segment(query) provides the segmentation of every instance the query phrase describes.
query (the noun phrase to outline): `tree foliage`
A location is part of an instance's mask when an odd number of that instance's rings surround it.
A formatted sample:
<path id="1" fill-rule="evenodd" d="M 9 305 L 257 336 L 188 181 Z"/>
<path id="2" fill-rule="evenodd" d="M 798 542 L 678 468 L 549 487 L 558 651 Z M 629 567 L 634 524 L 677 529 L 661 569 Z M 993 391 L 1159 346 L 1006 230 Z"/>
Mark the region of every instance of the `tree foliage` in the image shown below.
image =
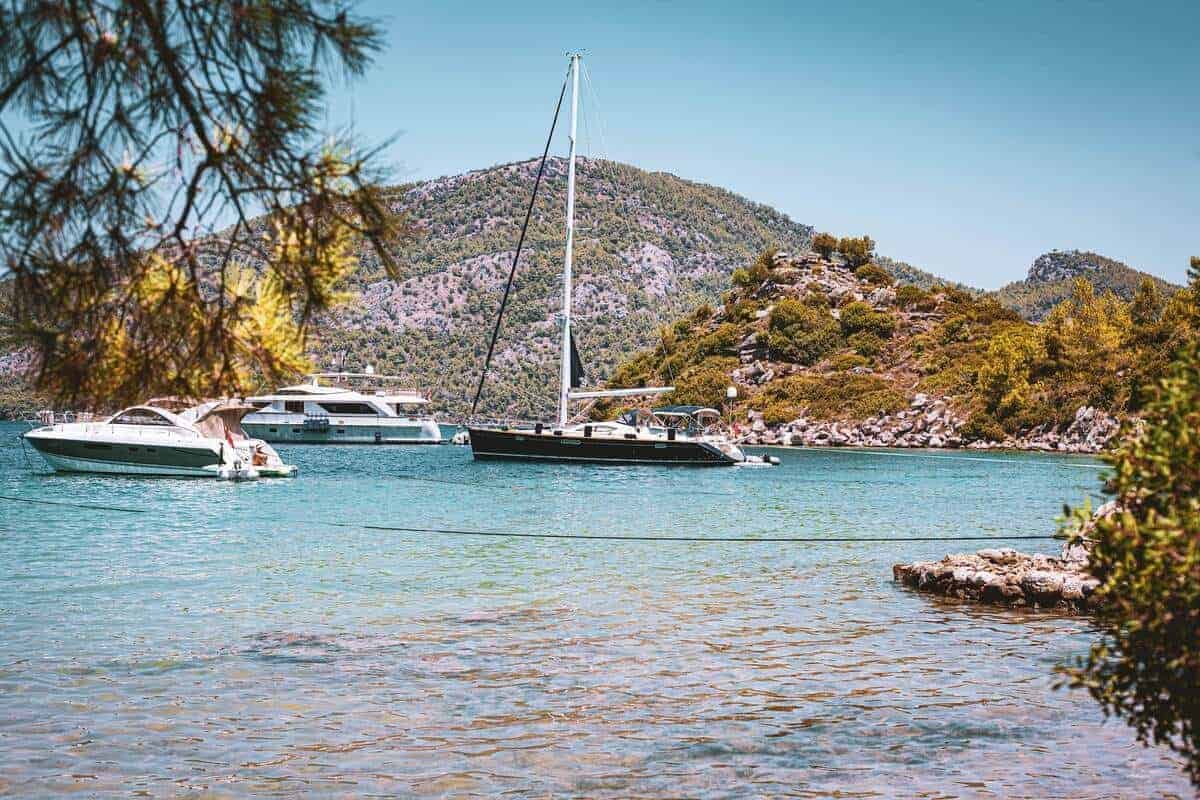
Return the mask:
<path id="1" fill-rule="evenodd" d="M 815 364 L 841 345 L 842 341 L 838 325 L 826 308 L 816 307 L 795 299 L 786 298 L 779 301 L 772 310 L 768 323 L 768 349 L 773 358 L 808 365 Z"/>
<path id="2" fill-rule="evenodd" d="M 1142 414 L 1144 426 L 1131 434 L 1109 458 L 1112 472 L 1107 489 L 1119 501 L 1119 513 L 1097 521 L 1088 535 L 1094 541 L 1089 565 L 1101 582 L 1096 620 L 1101 634 L 1086 660 L 1069 672 L 1075 685 L 1086 687 L 1107 712 L 1119 716 L 1135 728 L 1140 741 L 1166 744 L 1185 756 L 1193 783 L 1200 786 L 1200 622 L 1200 345 L 1194 340 L 1182 348 L 1166 375 L 1153 389 Z"/>
<path id="3" fill-rule="evenodd" d="M 335 288 L 357 262 L 355 247 L 365 238 L 388 265 L 388 241 L 401 231 L 377 189 L 379 176 L 369 156 L 348 141 L 322 141 L 316 126 L 326 75 L 361 73 L 380 44 L 378 29 L 338 5 L 311 0 L 216 0 L 48 2 L 25 0 L 4 4 L 0 18 L 0 256 L 14 283 L 12 335 L 35 352 L 39 387 L 67 403 L 128 403 L 159 392 L 196 397 L 241 391 L 259 374 L 275 380 L 303 367 L 306 323 L 340 297 Z"/>
<path id="4" fill-rule="evenodd" d="M 875 242 L 867 235 L 859 237 L 843 237 L 838 241 L 837 250 L 846 260 L 850 267 L 854 269 L 867 264 L 874 255 Z"/>
<path id="5" fill-rule="evenodd" d="M 838 246 L 838 239 L 830 233 L 822 232 L 814 235 L 811 246 L 812 250 L 824 258 L 829 259 Z"/>

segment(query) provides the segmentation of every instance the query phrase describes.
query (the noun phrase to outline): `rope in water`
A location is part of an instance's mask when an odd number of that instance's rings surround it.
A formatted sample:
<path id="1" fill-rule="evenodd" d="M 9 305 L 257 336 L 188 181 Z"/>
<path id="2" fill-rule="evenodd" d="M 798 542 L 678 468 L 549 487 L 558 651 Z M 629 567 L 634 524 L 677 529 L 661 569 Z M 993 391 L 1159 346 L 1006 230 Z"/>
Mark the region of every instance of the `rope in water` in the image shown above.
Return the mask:
<path id="1" fill-rule="evenodd" d="M 325 522 L 329 526 L 377 531 L 505 538 L 569 540 L 596 540 L 662 542 L 765 543 L 886 543 L 1044 540 L 1055 539 L 1055 535 L 969 536 L 885 537 L 714 537 L 692 536 L 656 536 L 625 534 L 610 534 L 528 533 L 509 531 L 393 526 L 333 522 Z M 148 510 L 106 505 L 75 503 L 0 495 L 0 500 L 25 503 L 133 513 L 147 513 Z"/>
<path id="2" fill-rule="evenodd" d="M 139 509 L 124 507 L 95 504 L 88 504 L 28 498 L 0 495 L 0 500 L 46 505 L 61 506 L 93 510 L 103 510 L 130 513 L 148 513 L 148 509 Z"/>
<path id="3" fill-rule="evenodd" d="M 875 451 L 858 447 L 831 447 L 806 445 L 801 447 L 787 447 L 789 451 L 800 452 L 804 450 L 880 457 L 913 458 L 975 462 L 1008 463 L 1026 465 L 1040 463 L 1036 460 L 1029 460 L 983 456 L 947 455 L 928 453 L 908 453 Z M 1104 469 L 1108 465 L 1101 463 L 1069 463 L 1058 461 L 1042 461 L 1057 466 L 1088 469 Z M 1044 455 L 1061 455 L 1057 453 L 1044 453 Z"/>
<path id="4" fill-rule="evenodd" d="M 427 483 L 460 486 L 477 486 L 485 488 L 505 490 L 529 490 L 563 492 L 568 492 L 572 494 L 599 494 L 628 496 L 630 492 L 613 489 L 534 486 L 518 484 L 507 484 L 476 481 L 430 478 L 408 475 L 392 475 L 393 479 Z M 736 498 L 745 496 L 735 492 L 718 492 L 688 489 L 687 495 L 697 495 Z"/>
<path id="5" fill-rule="evenodd" d="M 1052 534 L 1000 536 L 939 536 L 917 537 L 713 537 L 687 536 L 656 536 L 625 534 L 604 535 L 600 534 L 532 533 L 506 531 L 390 526 L 350 523 L 326 522 L 332 526 L 377 531 L 438 534 L 485 537 L 503 537 L 533 539 L 637 541 L 654 542 L 782 543 L 870 543 L 991 541 L 1048 540 L 1057 538 Z"/>

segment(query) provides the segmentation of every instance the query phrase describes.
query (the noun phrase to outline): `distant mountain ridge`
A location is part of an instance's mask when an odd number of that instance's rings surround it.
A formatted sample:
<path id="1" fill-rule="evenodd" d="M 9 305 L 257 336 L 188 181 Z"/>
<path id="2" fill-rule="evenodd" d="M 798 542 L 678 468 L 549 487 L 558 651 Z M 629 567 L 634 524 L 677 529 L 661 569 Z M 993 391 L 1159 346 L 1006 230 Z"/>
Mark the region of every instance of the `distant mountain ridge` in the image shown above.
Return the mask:
<path id="1" fill-rule="evenodd" d="M 1015 310 L 1028 320 L 1041 321 L 1053 307 L 1070 296 L 1073 283 L 1077 277 L 1083 277 L 1090 281 L 1098 292 L 1111 291 L 1123 299 L 1130 300 L 1143 279 L 1150 278 L 1167 294 L 1177 291 L 1180 287 L 1148 273 L 1137 270 L 1124 263 L 1093 252 L 1076 250 L 1054 250 L 1038 257 L 1030 267 L 1026 279 L 1009 283 L 992 294 L 1003 304 Z"/>

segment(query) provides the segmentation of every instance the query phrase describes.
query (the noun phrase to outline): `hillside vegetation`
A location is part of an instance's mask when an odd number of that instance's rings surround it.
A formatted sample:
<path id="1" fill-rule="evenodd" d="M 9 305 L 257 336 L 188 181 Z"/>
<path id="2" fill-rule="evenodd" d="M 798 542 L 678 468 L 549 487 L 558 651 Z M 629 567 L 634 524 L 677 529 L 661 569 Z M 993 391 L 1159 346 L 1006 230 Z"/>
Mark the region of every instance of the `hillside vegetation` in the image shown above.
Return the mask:
<path id="1" fill-rule="evenodd" d="M 872 285 L 897 294 L 905 306 L 879 306 L 895 319 L 899 338 L 876 336 L 882 342 L 840 331 L 839 338 L 815 338 L 768 355 L 804 359 L 834 342 L 847 374 L 879 377 L 881 368 L 911 392 L 937 385 L 938 376 L 963 368 L 994 321 L 1016 322 L 1003 308 L 1014 307 L 1022 317 L 1040 319 L 1074 292 L 1077 276 L 1129 300 L 1145 276 L 1115 261 L 1087 253 L 1050 253 L 1037 259 L 1028 279 L 991 294 L 947 282 L 917 267 L 876 254 L 869 237 L 814 237 L 813 228 L 719 188 L 607 161 L 579 159 L 574 309 L 576 337 L 588 372 L 588 385 L 599 385 L 612 377 L 618 364 L 661 341 L 659 329 L 703 306 L 724 310 L 723 296 L 738 265 L 752 264 L 758 254 L 773 246 L 778 254 L 814 253 L 824 264 L 806 264 L 806 270 L 827 269 L 825 294 L 841 290 L 834 279 L 869 264 Z M 362 369 L 401 374 L 432 394 L 437 409 L 458 416 L 468 412 L 538 164 L 526 161 L 385 190 L 390 211 L 405 218 L 415 232 L 395 254 L 401 266 L 398 279 L 390 279 L 372 251 L 363 247 L 357 268 L 345 283 L 346 301 L 315 321 L 308 349 L 316 368 Z M 479 411 L 493 416 L 538 417 L 550 414 L 556 393 L 566 168 L 564 159 L 550 159 Z M 29 360 L 12 342 L 0 341 L 0 414 L 27 415 L 47 402 L 32 393 L 20 371 Z M 974 324 L 966 341 L 938 342 L 927 314 L 969 317 Z M 784 330 L 810 324 L 807 318 L 786 324 L 782 310 L 771 330 L 763 319 L 754 319 L 753 331 L 780 340 Z M 740 314 L 755 303 L 759 311 L 770 298 L 744 295 L 762 290 L 739 279 Z M 934 338 L 933 346 L 919 339 L 909 350 L 897 350 L 896 342 L 925 332 Z M 735 358 L 750 351 L 714 350 L 713 357 Z M 1163 295 L 1176 288 L 1153 278 Z M 985 324 L 978 319 L 982 308 L 996 319 Z M 806 294 L 792 287 L 793 299 L 806 303 Z M 785 256 L 775 278 L 791 269 Z M 917 289 L 934 299 L 914 300 Z"/>
<path id="2" fill-rule="evenodd" d="M 1140 389 L 1163 374 L 1171 354 L 1196 326 L 1198 293 L 1187 289 L 1167 298 L 1154 280 L 1143 280 L 1130 302 L 1111 292 L 1098 293 L 1086 279 L 1075 279 L 1070 297 L 1056 305 L 1041 323 L 1030 323 L 996 299 L 945 286 L 896 286 L 890 274 L 869 259 L 828 250 L 793 257 L 768 249 L 750 265 L 736 271 L 720 306 L 703 305 L 658 331 L 656 343 L 619 365 L 610 384 L 621 388 L 668 384 L 677 388 L 665 401 L 723 407 L 727 386 L 739 387 L 735 419 L 756 411 L 767 425 L 784 425 L 798 419 L 861 422 L 904 411 L 919 394 L 937 397 L 949 410 L 945 415 L 961 440 L 1000 440 L 1045 424 L 1067 426 L 1084 405 L 1115 414 L 1138 411 L 1145 400 Z M 597 416 L 618 412 L 612 404 L 595 409 Z"/>
<path id="3" fill-rule="evenodd" d="M 407 274 L 393 282 L 367 254 L 350 285 L 356 296 L 322 321 L 313 352 L 322 367 L 338 364 L 404 374 L 433 392 L 442 407 L 458 413 L 469 410 L 538 164 L 528 161 L 393 189 L 392 210 L 407 216 L 418 232 L 399 255 Z M 591 381 L 601 380 L 621 358 L 650 342 L 656 327 L 702 302 L 717 298 L 733 269 L 770 244 L 799 249 L 807 245 L 812 230 L 771 209 L 717 188 L 606 161 L 579 159 L 577 173 L 574 329 Z M 547 166 L 480 410 L 494 415 L 527 416 L 546 413 L 553 407 L 559 343 L 557 315 L 560 308 L 566 160 L 553 158 Z"/>

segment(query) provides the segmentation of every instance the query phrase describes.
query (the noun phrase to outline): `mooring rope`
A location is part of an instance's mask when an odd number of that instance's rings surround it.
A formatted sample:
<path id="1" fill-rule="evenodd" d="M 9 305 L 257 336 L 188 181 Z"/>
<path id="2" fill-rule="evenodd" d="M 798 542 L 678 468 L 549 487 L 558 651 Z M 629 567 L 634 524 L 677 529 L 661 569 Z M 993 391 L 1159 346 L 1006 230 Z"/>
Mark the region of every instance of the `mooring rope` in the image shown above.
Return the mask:
<path id="1" fill-rule="evenodd" d="M 464 486 L 476 486 L 486 488 L 504 490 L 530 490 L 560 492 L 567 492 L 573 494 L 596 494 L 628 496 L 629 492 L 625 490 L 592 488 L 560 487 L 537 486 L 518 484 L 508 484 L 479 481 L 458 480 L 430 478 L 408 475 L 392 475 L 394 479 L 443 485 Z M 689 497 L 697 495 L 732 498 L 743 498 L 747 496 L 737 492 L 720 492 L 688 489 L 686 493 Z"/>
<path id="2" fill-rule="evenodd" d="M 527 533 L 510 531 L 391 526 L 336 522 L 329 521 L 325 523 L 332 526 L 376 531 L 418 533 L 484 537 L 500 537 L 534 539 L 636 541 L 649 542 L 780 543 L 880 543 L 1046 540 L 1058 538 L 1052 534 L 999 536 L 938 536 L 916 537 L 711 537 L 689 536 L 658 536 L 627 534 L 610 534 Z"/>
<path id="3" fill-rule="evenodd" d="M 61 506 L 93 510 L 103 510 L 130 513 L 148 513 L 148 509 L 142 509 L 96 504 L 87 504 L 28 498 L 0 495 L 0 500 L 46 505 Z"/>
<path id="4" fill-rule="evenodd" d="M 806 445 L 796 447 L 788 446 L 787 450 L 795 452 L 813 451 L 881 457 L 914 458 L 976 462 L 1005 463 L 1026 465 L 1039 463 L 1035 460 L 1029 460 L 983 456 L 947 455 L 928 453 L 883 452 L 856 447 L 836 447 Z M 1058 466 L 1087 469 L 1104 469 L 1107 465 L 1100 463 L 1091 463 L 1083 464 L 1060 461 L 1046 462 Z M 1035 451 L 1043 455 L 1064 455 L 1059 453 Z M 779 447 L 767 445 L 773 448 Z"/>

